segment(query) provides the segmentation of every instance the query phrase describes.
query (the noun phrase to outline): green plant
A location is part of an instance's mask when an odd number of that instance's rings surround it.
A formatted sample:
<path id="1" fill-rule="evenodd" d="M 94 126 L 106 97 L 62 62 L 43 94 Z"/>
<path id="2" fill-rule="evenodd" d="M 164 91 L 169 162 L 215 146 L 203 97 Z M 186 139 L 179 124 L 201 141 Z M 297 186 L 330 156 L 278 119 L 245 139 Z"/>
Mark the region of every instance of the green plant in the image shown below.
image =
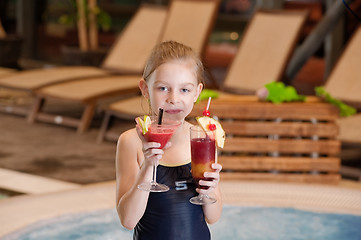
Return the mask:
<path id="1" fill-rule="evenodd" d="M 110 15 L 105 12 L 98 7 L 96 0 L 69 0 L 70 7 L 71 11 L 67 14 L 60 15 L 59 21 L 61 24 L 70 25 L 76 25 L 78 29 L 79 46 L 82 51 L 95 50 L 99 47 L 98 38 L 98 28 L 100 27 L 102 30 L 107 31 L 111 28 L 111 19 Z"/>
<path id="2" fill-rule="evenodd" d="M 357 109 L 344 103 L 338 99 L 335 98 L 330 95 L 322 86 L 317 86 L 319 87 L 315 87 L 315 91 L 317 96 L 321 97 L 326 101 L 335 106 L 339 108 L 339 112 L 340 116 L 345 117 L 351 116 L 357 113 Z"/>

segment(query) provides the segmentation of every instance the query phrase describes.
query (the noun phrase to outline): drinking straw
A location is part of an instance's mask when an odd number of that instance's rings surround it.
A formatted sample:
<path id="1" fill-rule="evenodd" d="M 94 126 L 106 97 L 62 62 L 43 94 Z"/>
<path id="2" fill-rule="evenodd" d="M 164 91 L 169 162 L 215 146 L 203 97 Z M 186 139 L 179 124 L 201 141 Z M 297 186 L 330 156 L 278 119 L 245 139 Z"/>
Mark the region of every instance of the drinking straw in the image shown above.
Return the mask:
<path id="1" fill-rule="evenodd" d="M 158 125 L 161 125 L 162 124 L 163 110 L 162 108 L 159 108 L 158 121 Z"/>
<path id="2" fill-rule="evenodd" d="M 206 109 L 208 112 L 210 104 L 211 100 L 211 96 L 210 98 L 209 96 L 207 105 Z"/>

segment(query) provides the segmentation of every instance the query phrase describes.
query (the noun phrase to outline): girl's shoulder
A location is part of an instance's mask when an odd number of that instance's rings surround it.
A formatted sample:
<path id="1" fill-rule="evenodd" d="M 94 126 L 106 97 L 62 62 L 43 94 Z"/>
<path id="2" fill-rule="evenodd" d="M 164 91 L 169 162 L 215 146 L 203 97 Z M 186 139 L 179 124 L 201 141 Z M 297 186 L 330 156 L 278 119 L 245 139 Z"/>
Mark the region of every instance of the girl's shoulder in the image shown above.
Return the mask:
<path id="1" fill-rule="evenodd" d="M 141 140 L 139 139 L 138 134 L 135 128 L 133 128 L 124 132 L 119 136 L 118 141 L 118 146 L 130 147 L 134 147 L 139 145 L 140 143 L 141 145 Z"/>

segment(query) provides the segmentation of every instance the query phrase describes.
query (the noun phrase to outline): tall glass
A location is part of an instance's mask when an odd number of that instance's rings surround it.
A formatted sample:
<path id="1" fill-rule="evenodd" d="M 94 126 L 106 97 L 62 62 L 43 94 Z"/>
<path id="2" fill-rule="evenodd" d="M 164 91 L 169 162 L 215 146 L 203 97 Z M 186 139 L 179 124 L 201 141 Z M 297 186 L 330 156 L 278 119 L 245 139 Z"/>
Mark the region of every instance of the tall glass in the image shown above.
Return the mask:
<path id="1" fill-rule="evenodd" d="M 211 131 L 211 130 L 207 131 L 203 130 L 200 126 L 197 125 L 190 128 L 191 152 L 191 162 L 192 176 L 193 178 L 201 189 L 208 189 L 208 186 L 199 186 L 199 180 L 213 180 L 210 178 L 205 178 L 204 175 L 205 172 L 213 172 L 212 164 L 215 163 L 216 155 L 216 145 L 214 137 L 215 135 L 215 130 Z M 215 203 L 216 199 L 209 196 L 205 194 L 200 194 L 190 199 L 190 202 L 194 204 L 201 205 Z"/>
<path id="2" fill-rule="evenodd" d="M 180 121 L 173 120 L 165 118 L 162 119 L 162 123 L 158 124 L 158 116 L 150 116 L 151 120 L 151 125 L 149 126 L 148 131 L 143 137 L 149 142 L 157 142 L 161 144 L 160 149 L 162 149 L 170 139 L 175 131 L 181 123 Z M 152 192 L 164 192 L 169 190 L 169 187 L 164 184 L 160 184 L 156 182 L 156 173 L 157 167 L 155 164 L 153 167 L 153 176 L 151 182 L 145 182 L 138 185 L 139 189 Z M 137 117 L 136 122 L 140 128 L 139 122 Z M 143 117 L 140 118 L 143 119 Z"/>

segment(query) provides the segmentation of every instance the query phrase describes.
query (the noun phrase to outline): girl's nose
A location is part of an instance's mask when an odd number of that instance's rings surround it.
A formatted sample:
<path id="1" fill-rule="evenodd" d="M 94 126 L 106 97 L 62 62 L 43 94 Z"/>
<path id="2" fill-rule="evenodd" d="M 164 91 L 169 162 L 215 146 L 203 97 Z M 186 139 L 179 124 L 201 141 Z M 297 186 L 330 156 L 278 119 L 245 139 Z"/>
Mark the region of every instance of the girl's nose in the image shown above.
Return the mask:
<path id="1" fill-rule="evenodd" d="M 169 103 L 175 103 L 177 102 L 179 98 L 178 94 L 174 92 L 170 92 L 168 96 L 168 99 L 167 99 Z"/>

